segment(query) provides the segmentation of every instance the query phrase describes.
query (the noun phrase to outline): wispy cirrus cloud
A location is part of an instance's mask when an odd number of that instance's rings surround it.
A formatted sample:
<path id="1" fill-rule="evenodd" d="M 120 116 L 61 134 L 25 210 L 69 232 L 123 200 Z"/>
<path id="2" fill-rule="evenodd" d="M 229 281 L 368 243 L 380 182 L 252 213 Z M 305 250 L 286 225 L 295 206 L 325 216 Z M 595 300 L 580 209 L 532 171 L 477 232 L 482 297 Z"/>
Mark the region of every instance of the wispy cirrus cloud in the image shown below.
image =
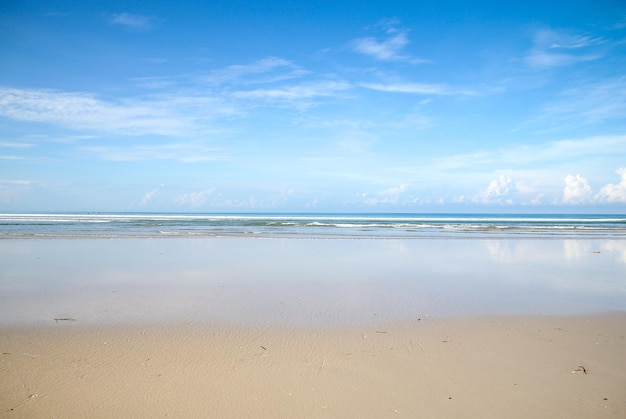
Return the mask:
<path id="1" fill-rule="evenodd" d="M 145 135 L 149 134 L 179 136 L 187 134 L 213 118 L 235 115 L 236 111 L 222 100 L 210 97 L 174 95 L 145 98 L 124 98 L 113 101 L 99 98 L 95 94 L 79 92 L 68 92 L 45 89 L 32 89 L 0 88 L 0 115 L 14 120 L 47 123 L 72 129 L 115 133 L 127 135 Z"/>
<path id="2" fill-rule="evenodd" d="M 268 102 L 280 103 L 283 102 L 293 103 L 310 104 L 310 100 L 325 97 L 335 97 L 342 92 L 352 88 L 350 84 L 344 81 L 320 81 L 308 82 L 292 85 L 273 88 L 246 90 L 237 91 L 232 93 L 233 98 L 244 99 L 262 100 Z"/>
<path id="3" fill-rule="evenodd" d="M 148 31 L 154 29 L 159 19 L 152 17 L 141 15 L 126 13 L 112 14 L 108 19 L 111 24 L 119 25 L 131 29 L 139 31 Z"/>
<path id="4" fill-rule="evenodd" d="M 184 74 L 164 76 L 154 76 L 138 77 L 132 79 L 138 86 L 151 89 L 169 90 L 179 88 L 208 88 L 216 90 L 258 84 L 270 84 L 300 78 L 310 73 L 292 61 L 277 57 L 267 57 L 247 64 L 236 64 L 197 74 Z"/>
<path id="5" fill-rule="evenodd" d="M 387 84 L 381 83 L 361 83 L 360 86 L 368 89 L 385 92 L 427 95 L 471 95 L 476 93 L 467 89 L 458 89 L 452 88 L 444 84 L 414 83 L 391 83 Z"/>
<path id="6" fill-rule="evenodd" d="M 156 90 L 171 89 L 176 87 L 183 82 L 186 82 L 187 77 L 177 76 L 146 76 L 144 77 L 136 77 L 131 79 L 136 85 L 142 88 L 152 89 Z"/>
<path id="7" fill-rule="evenodd" d="M 555 162 L 566 161 L 581 158 L 590 158 L 598 156 L 617 156 L 626 154 L 626 135 L 615 135 L 613 136 L 599 136 L 577 139 L 552 141 L 531 145 L 515 145 L 498 149 L 477 151 L 472 153 L 455 154 L 439 157 L 433 160 L 433 169 L 440 170 L 452 170 L 469 169 L 485 167 L 491 168 L 495 165 L 508 168 L 525 167 L 530 165 L 551 164 Z"/>
<path id="8" fill-rule="evenodd" d="M 549 29 L 541 29 L 535 33 L 532 47 L 524 58 L 524 61 L 530 66 L 537 69 L 570 65 L 582 62 L 595 60 L 603 56 L 598 50 L 593 48 L 605 42 L 602 38 L 583 35 L 572 34 L 564 31 L 560 31 Z"/>
<path id="9" fill-rule="evenodd" d="M 83 150 L 94 153 L 104 160 L 113 161 L 141 161 L 168 160 L 183 163 L 194 163 L 210 161 L 224 160 L 225 158 L 223 150 L 197 143 L 186 143 L 177 142 L 173 143 L 120 146 L 94 146 L 84 147 Z"/>
<path id="10" fill-rule="evenodd" d="M 4 179 L 0 179 L 0 187 L 3 185 L 11 185 L 28 186 L 36 184 L 40 183 L 35 181 L 29 180 L 22 180 Z"/>
<path id="11" fill-rule="evenodd" d="M 247 84 L 262 83 L 269 83 L 291 79 L 300 77 L 309 73 L 291 61 L 276 57 L 268 57 L 249 64 L 240 64 L 228 66 L 224 68 L 214 70 L 205 75 L 198 78 L 199 82 L 211 84 L 222 84 L 231 82 L 235 82 Z"/>
<path id="12" fill-rule="evenodd" d="M 626 76 L 614 79 L 608 79 L 600 82 L 592 81 L 584 81 L 560 93 L 555 99 L 539 108 L 534 117 L 528 122 L 531 126 L 535 124 L 543 127 L 548 126 L 555 129 L 561 126 L 569 127 L 576 126 L 598 124 L 612 120 L 626 120 Z"/>
<path id="13" fill-rule="evenodd" d="M 30 148 L 34 146 L 34 144 L 30 143 L 26 143 L 10 142 L 0 141 L 0 148 L 17 148 L 19 149 Z"/>

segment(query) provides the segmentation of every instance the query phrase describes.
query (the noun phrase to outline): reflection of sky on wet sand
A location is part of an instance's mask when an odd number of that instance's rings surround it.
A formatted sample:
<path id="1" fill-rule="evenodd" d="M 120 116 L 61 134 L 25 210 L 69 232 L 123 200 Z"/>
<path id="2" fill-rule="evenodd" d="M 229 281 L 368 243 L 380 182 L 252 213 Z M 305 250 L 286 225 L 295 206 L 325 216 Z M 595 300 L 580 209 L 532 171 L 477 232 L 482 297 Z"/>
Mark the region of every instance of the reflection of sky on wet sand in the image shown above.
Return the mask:
<path id="1" fill-rule="evenodd" d="M 626 309 L 626 240 L 437 240 L 341 240 L 213 239 L 44 240 L 0 240 L 0 324 L 29 323 L 53 323 L 54 318 L 71 317 L 86 323 L 141 321 L 225 321 L 300 324 L 339 324 L 394 320 L 432 315 L 452 315 L 470 313 L 575 313 Z"/>

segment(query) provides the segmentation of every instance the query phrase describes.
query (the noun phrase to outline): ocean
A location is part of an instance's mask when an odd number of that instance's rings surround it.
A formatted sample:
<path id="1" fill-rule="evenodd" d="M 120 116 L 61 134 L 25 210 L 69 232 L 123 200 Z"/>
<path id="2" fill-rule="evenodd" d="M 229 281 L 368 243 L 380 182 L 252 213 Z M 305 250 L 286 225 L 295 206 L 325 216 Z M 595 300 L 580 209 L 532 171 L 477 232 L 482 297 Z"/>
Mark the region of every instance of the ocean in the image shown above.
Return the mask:
<path id="1" fill-rule="evenodd" d="M 0 325 L 55 325 L 54 318 L 72 318 L 83 324 L 124 324 L 130 322 L 208 322 L 300 326 L 350 325 L 391 322 L 405 319 L 482 313 L 553 314 L 577 314 L 626 309 L 626 216 L 609 215 L 388 214 L 160 214 L 132 213 L 100 214 L 75 213 L 69 214 L 0 214 Z"/>
<path id="2" fill-rule="evenodd" d="M 0 214 L 0 239 L 23 238 L 141 238 L 192 237 L 247 237 L 270 238 L 368 239 L 477 238 L 626 238 L 626 215 L 510 214 L 452 214 L 344 213 L 338 214 L 300 213 L 295 214 L 261 213 L 219 214 L 181 213 L 43 213 L 39 214 Z"/>

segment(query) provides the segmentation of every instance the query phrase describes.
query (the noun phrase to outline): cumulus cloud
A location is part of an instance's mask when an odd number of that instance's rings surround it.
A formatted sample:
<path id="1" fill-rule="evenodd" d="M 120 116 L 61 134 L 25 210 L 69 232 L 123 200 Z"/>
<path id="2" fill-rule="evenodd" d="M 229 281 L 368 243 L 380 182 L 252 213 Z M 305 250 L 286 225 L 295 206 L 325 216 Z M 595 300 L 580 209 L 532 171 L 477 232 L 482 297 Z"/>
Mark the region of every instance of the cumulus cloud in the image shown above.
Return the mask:
<path id="1" fill-rule="evenodd" d="M 176 199 L 176 202 L 183 205 L 187 205 L 193 207 L 198 207 L 206 203 L 210 195 L 214 192 L 215 188 L 211 188 L 204 190 L 190 193 L 182 195 Z"/>
<path id="2" fill-rule="evenodd" d="M 371 37 L 360 38 L 353 40 L 350 44 L 351 49 L 358 53 L 370 56 L 378 60 L 385 61 L 404 61 L 412 63 L 425 63 L 430 61 L 413 57 L 403 52 L 404 48 L 409 44 L 409 41 L 406 32 L 397 30 L 390 26 L 386 31 L 388 35 L 386 39 L 381 40 Z"/>
<path id="3" fill-rule="evenodd" d="M 563 192 L 563 203 L 570 204 L 578 204 L 588 202 L 592 199 L 592 190 L 588 183 L 587 179 L 577 173 L 576 175 L 567 175 L 564 180 L 565 182 L 565 186 Z"/>
<path id="4" fill-rule="evenodd" d="M 620 175 L 621 179 L 619 183 L 615 184 L 608 184 L 600 189 L 599 193 L 596 195 L 595 199 L 602 202 L 626 202 L 626 167 L 622 167 L 615 172 Z"/>
<path id="5" fill-rule="evenodd" d="M 371 37 L 355 39 L 352 43 L 353 49 L 357 52 L 367 55 L 373 56 L 375 58 L 381 60 L 401 59 L 403 56 L 399 53 L 409 42 L 405 33 L 399 33 L 383 41 L 379 41 L 376 39 Z"/>
<path id="6" fill-rule="evenodd" d="M 511 178 L 501 174 L 498 178 L 491 181 L 486 189 L 477 196 L 474 200 L 483 203 L 503 203 L 508 204 L 512 203 L 512 199 L 509 196 L 512 188 L 513 182 Z"/>
<path id="7" fill-rule="evenodd" d="M 377 192 L 374 197 L 367 193 L 363 193 L 360 195 L 363 200 L 365 204 L 372 205 L 383 205 L 396 204 L 401 195 L 407 190 L 408 186 L 407 184 L 402 184 Z"/>
<path id="8" fill-rule="evenodd" d="M 145 194 L 142 200 L 142 205 L 147 205 L 150 200 L 157 194 L 159 193 L 159 189 L 157 188 L 154 189 Z"/>
<path id="9" fill-rule="evenodd" d="M 398 196 L 407 190 L 408 186 L 409 185 L 403 184 L 400 185 L 395 187 L 391 187 L 387 189 L 380 192 L 381 194 L 385 196 L 391 197 L 396 200 Z"/>

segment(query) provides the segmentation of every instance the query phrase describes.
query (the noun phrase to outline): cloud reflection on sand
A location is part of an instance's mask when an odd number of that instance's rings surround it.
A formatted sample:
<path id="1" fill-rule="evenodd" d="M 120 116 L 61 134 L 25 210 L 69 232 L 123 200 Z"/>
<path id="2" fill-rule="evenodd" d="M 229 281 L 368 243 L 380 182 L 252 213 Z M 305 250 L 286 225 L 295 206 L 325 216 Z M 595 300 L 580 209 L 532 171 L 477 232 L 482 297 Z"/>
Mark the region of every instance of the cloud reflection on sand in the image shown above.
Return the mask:
<path id="1" fill-rule="evenodd" d="M 220 239 L 211 239 L 21 240 L 0 241 L 0 323 L 44 323 L 58 316 L 80 318 L 83 323 L 151 321 L 221 321 L 300 324 L 342 324 L 395 320 L 431 315 L 455 315 L 471 313 L 548 313 L 561 314 L 626 309 L 626 240 L 537 240 L 533 239 L 411 240 L 350 240 Z"/>

